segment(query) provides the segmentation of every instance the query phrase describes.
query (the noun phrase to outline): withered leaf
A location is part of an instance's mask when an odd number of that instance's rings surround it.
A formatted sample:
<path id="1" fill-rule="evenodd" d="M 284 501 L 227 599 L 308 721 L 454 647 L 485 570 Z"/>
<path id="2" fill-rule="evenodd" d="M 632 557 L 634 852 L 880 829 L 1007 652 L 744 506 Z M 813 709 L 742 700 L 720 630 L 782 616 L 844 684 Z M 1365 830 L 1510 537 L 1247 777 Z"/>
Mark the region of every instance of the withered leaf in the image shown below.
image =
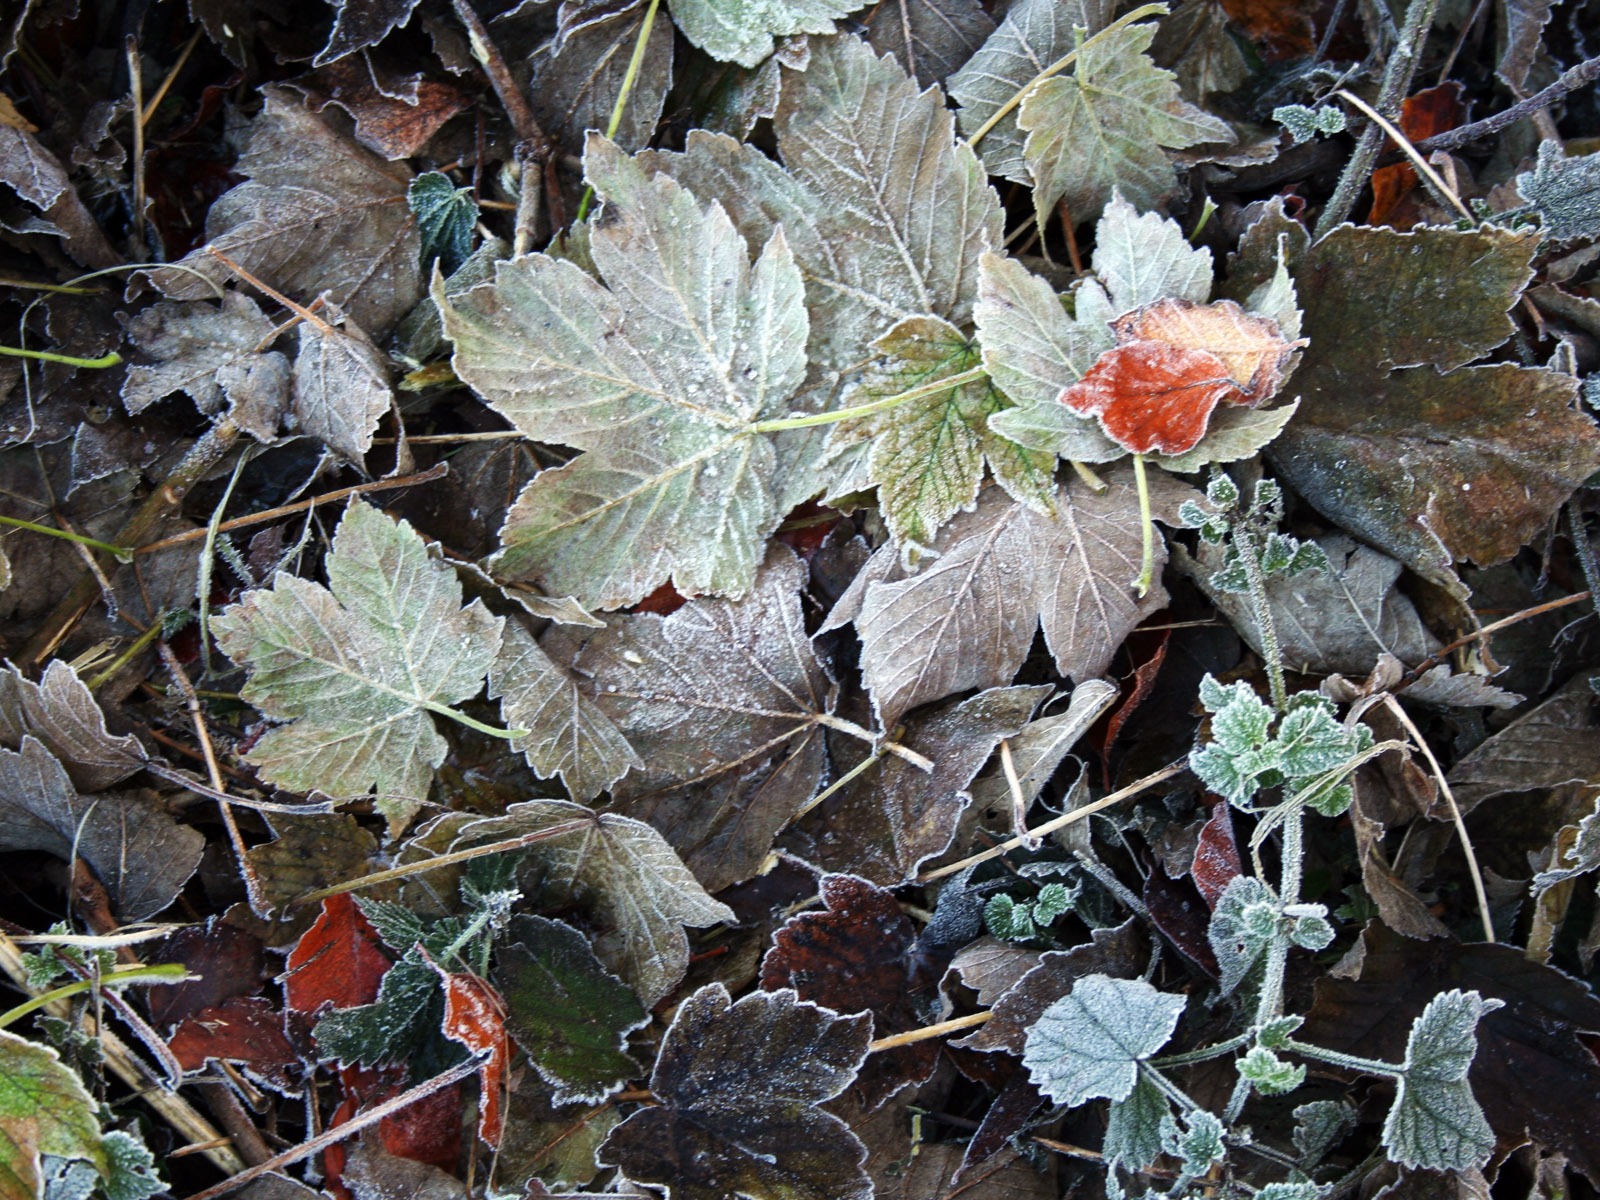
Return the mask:
<path id="1" fill-rule="evenodd" d="M 980 48 L 997 26 L 979 0 L 887 0 L 877 4 L 865 15 L 867 41 L 880 53 L 892 57 L 924 87 L 946 80 Z"/>
<path id="2" fill-rule="evenodd" d="M 483 1056 L 478 1072 L 480 1086 L 478 1132 L 480 1139 L 491 1148 L 498 1148 L 504 1126 L 504 1109 L 510 1054 L 510 1042 L 506 1027 L 504 1003 L 489 983 L 475 974 L 446 971 L 433 964 L 443 983 L 445 1002 L 441 1029 L 446 1037 L 463 1045 L 473 1054 Z"/>
<path id="3" fill-rule="evenodd" d="M 43 851 L 67 862 L 80 857 L 105 887 L 119 918 L 127 922 L 148 919 L 168 906 L 198 866 L 206 841 L 196 829 L 176 823 L 153 798 L 131 792 L 80 796 L 64 766 L 32 735 L 23 736 L 18 752 L 0 747 L 0 845 L 7 849 Z"/>
<path id="4" fill-rule="evenodd" d="M 711 983 L 683 1002 L 664 1038 L 649 1086 L 662 1103 L 633 1114 L 611 1133 L 597 1155 L 602 1164 L 618 1166 L 631 1179 L 664 1187 L 673 1200 L 722 1200 L 731 1195 L 791 1197 L 795 1200 L 868 1200 L 873 1189 L 861 1166 L 867 1150 L 844 1123 L 816 1106 L 848 1088 L 866 1056 L 872 1021 L 865 1013 L 847 1017 L 799 1000 L 793 991 L 755 992 L 733 1004 L 724 986 Z"/>
<path id="5" fill-rule="evenodd" d="M 208 246 L 194 251 L 173 267 L 150 271 L 148 278 L 171 299 L 195 300 L 215 296 L 230 269 L 208 252 L 211 246 L 276 288 L 306 302 L 325 294 L 375 337 L 384 333 L 420 298 L 419 238 L 406 195 L 411 176 L 409 168 L 381 161 L 308 112 L 293 93 L 271 85 L 263 89 L 267 106 L 252 128 L 249 146 L 235 169 L 248 178 L 213 204 L 207 214 Z"/>
<path id="6" fill-rule="evenodd" d="M 321 66 L 363 49 L 378 45 L 393 29 L 407 24 L 419 0 L 334 0 L 336 18 L 327 42 L 312 61 L 314 66 Z"/>
<path id="7" fill-rule="evenodd" d="M 1548 699 L 1486 740 L 1454 764 L 1448 777 L 1457 802 L 1464 811 L 1477 806 L 1482 800 L 1505 793 L 1551 788 L 1566 783 L 1592 784 L 1600 780 L 1600 735 L 1593 718 L 1595 695 L 1582 671 Z"/>
<path id="8" fill-rule="evenodd" d="M 610 814 L 597 814 L 582 805 L 560 800 L 534 800 L 512 805 L 503 816 L 466 824 L 457 840 L 458 848 L 549 831 L 550 836 L 530 846 L 525 869 L 550 903 L 573 903 L 589 908 L 602 930 L 593 947 L 602 962 L 629 983 L 645 1005 L 653 1005 L 677 985 L 688 965 L 688 945 L 683 926 L 703 927 L 734 919 L 731 909 L 710 897 L 659 833 L 642 822 Z"/>
<path id="9" fill-rule="evenodd" d="M 817 887 L 828 911 L 795 915 L 777 931 L 761 965 L 760 986 L 770 991 L 791 987 L 801 998 L 842 1013 L 865 1012 L 871 1016 L 873 1036 L 881 1038 L 932 1023 L 943 1015 L 937 986 L 938 964 L 915 953 L 917 933 L 892 894 L 855 875 L 832 874 L 824 876 Z M 933 1072 L 941 1055 L 937 1042 L 929 1040 L 878 1052 L 863 1066 L 855 1086 L 866 1108 L 877 1108 L 902 1088 L 924 1082 Z"/>
<path id="10" fill-rule="evenodd" d="M 88 688 L 67 663 L 53 659 L 36 685 L 8 664 L 0 668 L 0 746 L 20 751 L 24 737 L 31 735 L 60 762 L 76 787 L 87 793 L 102 790 L 138 771 L 146 760 L 143 748 L 133 736 L 113 736 L 107 728 L 104 714 Z"/>
<path id="11" fill-rule="evenodd" d="M 769 0 L 731 5 L 714 0 L 678 0 L 671 12 L 683 36 L 715 58 L 753 68 L 774 49 L 774 38 L 802 34 L 826 34 L 835 32 L 834 20 L 859 8 L 864 0 Z"/>
<path id="12" fill-rule="evenodd" d="M 801 821 L 790 836 L 803 856 L 829 869 L 859 875 L 880 886 L 896 886 L 912 878 L 923 862 L 948 848 L 960 815 L 971 801 L 965 789 L 1002 738 L 1015 735 L 1052 690 L 1047 686 L 994 688 L 959 702 L 948 703 L 907 719 L 895 740 L 935 763 L 932 773 L 889 753 Z M 869 750 L 865 747 L 838 765 L 841 770 L 852 769 Z"/>
<path id="13" fill-rule="evenodd" d="M 203 414 L 218 413 L 226 402 L 237 408 L 241 403 L 240 388 L 261 365 L 262 358 L 283 358 L 275 352 L 262 352 L 260 347 L 275 335 L 275 325 L 246 294 L 231 290 L 223 292 L 220 309 L 205 302 L 158 302 L 127 320 L 128 339 L 153 362 L 129 365 L 120 393 L 128 413 L 136 415 L 174 391 L 185 391 Z M 278 408 L 270 421 L 250 421 L 250 432 L 265 441 L 270 437 L 288 397 L 286 393 L 277 396 Z M 223 368 L 233 368 L 224 377 Z"/>
<path id="14" fill-rule="evenodd" d="M 712 892 L 755 875 L 777 834 L 815 792 L 826 762 L 823 735 L 833 706 L 832 686 L 812 650 L 800 604 L 804 565 L 784 546 L 772 547 L 749 595 L 738 601 L 697 599 L 664 618 L 646 613 L 611 618 L 603 632 L 568 626 L 548 633 L 543 645 L 571 677 L 573 691 L 633 749 L 635 768 L 612 788 L 614 809 L 658 828 L 706 888 Z"/>
<path id="15" fill-rule="evenodd" d="M 284 1016 L 265 997 L 235 996 L 220 1004 L 202 1009 L 185 1018 L 172 1033 L 168 1045 L 184 1071 L 199 1071 L 210 1059 L 266 1068 L 294 1065 L 301 1061 L 284 1031 Z"/>
<path id="16" fill-rule="evenodd" d="M 272 813 L 264 817 L 275 839 L 249 848 L 245 855 L 259 883 L 261 897 L 268 909 L 281 911 L 305 893 L 361 876 L 371 869 L 369 864 L 380 848 L 377 838 L 348 813 Z"/>
<path id="17" fill-rule="evenodd" d="M 1600 467 L 1600 436 L 1589 419 L 1571 410 L 1577 383 L 1567 375 L 1505 363 L 1465 366 L 1511 336 L 1509 311 L 1526 281 L 1537 238 L 1493 227 L 1464 232 L 1437 227 L 1411 232 L 1342 226 L 1308 249 L 1292 270 L 1305 306 L 1304 331 L 1310 342 L 1296 376 L 1303 403 L 1297 417 L 1266 453 L 1282 477 L 1325 515 L 1425 575 L 1448 583 L 1456 559 L 1490 564 L 1508 559 L 1532 538 L 1575 487 Z"/>
<path id="18" fill-rule="evenodd" d="M 631 991 L 601 966 L 582 933 L 564 923 L 537 916 L 521 915 L 513 918 L 496 953 L 491 979 L 505 1001 L 505 1026 L 543 1080 L 554 1088 L 551 1104 L 598 1104 L 640 1072 L 638 1063 L 626 1052 L 627 1034 L 649 1022 L 649 1016 Z"/>
<path id="19" fill-rule="evenodd" d="M 358 462 L 370 447 L 379 420 L 390 407 L 393 397 L 388 381 L 389 370 L 385 358 L 359 328 L 316 327 L 308 321 L 298 328 L 299 349 L 294 362 L 292 413 L 296 431 L 317 439 L 347 461 Z"/>
<path id="20" fill-rule="evenodd" d="M 562 5 L 564 27 L 560 36 L 537 51 L 531 61 L 530 98 L 543 130 L 573 152 L 580 152 L 587 129 L 607 129 L 625 78 L 634 71 L 622 120 L 612 135 L 619 146 L 630 151 L 642 148 L 653 136 L 674 77 L 673 24 L 657 16 L 638 64 L 629 67 L 649 5 L 640 3 L 593 7 L 598 18 L 573 25 L 566 23 L 565 14 L 574 6 Z"/>
<path id="21" fill-rule="evenodd" d="M 382 949 L 377 932 L 347 892 L 323 899 L 317 920 L 300 938 L 288 957 L 282 978 L 286 1005 L 302 1013 L 313 1013 L 326 1003 L 339 1010 L 369 1004 L 376 998 L 381 982 L 392 962 Z"/>

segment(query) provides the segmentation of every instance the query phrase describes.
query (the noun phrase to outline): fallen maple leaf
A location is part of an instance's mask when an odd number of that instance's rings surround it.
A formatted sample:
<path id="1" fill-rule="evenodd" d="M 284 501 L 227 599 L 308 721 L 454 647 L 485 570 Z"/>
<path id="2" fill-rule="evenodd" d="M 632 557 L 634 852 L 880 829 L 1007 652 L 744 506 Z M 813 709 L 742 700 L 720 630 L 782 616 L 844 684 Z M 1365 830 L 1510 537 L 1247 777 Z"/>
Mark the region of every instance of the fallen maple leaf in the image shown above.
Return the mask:
<path id="1" fill-rule="evenodd" d="M 1281 388 L 1291 356 L 1306 342 L 1285 340 L 1275 320 L 1246 312 L 1229 299 L 1206 305 L 1171 296 L 1137 308 L 1111 322 L 1118 344 L 1102 354 L 1080 381 L 1062 390 L 1060 401 L 1079 415 L 1097 417 L 1105 434 L 1123 448 L 1136 453 L 1181 454 L 1194 448 L 1205 434 L 1211 415 L 1219 403 L 1256 408 Z"/>

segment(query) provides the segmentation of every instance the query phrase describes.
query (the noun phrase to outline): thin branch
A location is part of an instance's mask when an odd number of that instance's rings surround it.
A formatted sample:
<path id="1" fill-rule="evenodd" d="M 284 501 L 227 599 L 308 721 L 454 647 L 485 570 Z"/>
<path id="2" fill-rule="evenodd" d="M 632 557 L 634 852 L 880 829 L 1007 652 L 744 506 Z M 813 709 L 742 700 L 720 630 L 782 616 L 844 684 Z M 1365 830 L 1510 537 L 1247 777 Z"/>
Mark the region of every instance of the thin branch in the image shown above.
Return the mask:
<path id="1" fill-rule="evenodd" d="M 1390 692 L 1397 694 L 1417 682 L 1422 675 L 1445 661 L 1454 651 L 1474 642 L 1482 641 L 1502 629 L 1539 615 L 1588 600 L 1592 596 L 1588 590 L 1528 608 L 1459 638 L 1436 651 L 1414 667 L 1409 668 Z"/>
<path id="2" fill-rule="evenodd" d="M 878 1039 L 869 1043 L 868 1052 L 874 1053 L 934 1038 L 983 1024 L 992 1018 L 993 1012 L 987 1010 Z"/>
<path id="3" fill-rule="evenodd" d="M 1550 106 L 1567 95 L 1600 79 L 1600 56 L 1595 56 L 1567 70 L 1553 83 L 1501 112 L 1464 126 L 1438 134 L 1416 143 L 1416 149 L 1425 155 L 1440 150 L 1449 152 L 1496 133 Z M 1399 158 L 1397 153 L 1385 156 L 1385 161 Z"/>

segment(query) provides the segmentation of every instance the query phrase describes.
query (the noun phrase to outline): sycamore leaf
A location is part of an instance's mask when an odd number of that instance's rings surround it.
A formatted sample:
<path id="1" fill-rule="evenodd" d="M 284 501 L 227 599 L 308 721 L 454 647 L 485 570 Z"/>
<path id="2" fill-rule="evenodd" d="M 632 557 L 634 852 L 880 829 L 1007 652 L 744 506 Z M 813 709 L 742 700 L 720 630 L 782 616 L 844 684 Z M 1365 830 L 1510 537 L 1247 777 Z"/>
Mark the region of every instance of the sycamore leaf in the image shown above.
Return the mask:
<path id="1" fill-rule="evenodd" d="M 864 17 L 867 39 L 878 52 L 893 58 L 924 87 L 946 80 L 969 59 L 995 30 L 995 23 L 982 6 L 981 0 L 886 0 L 875 5 Z"/>
<path id="2" fill-rule="evenodd" d="M 100 791 L 138 771 L 146 759 L 140 743 L 132 736 L 112 736 L 106 726 L 104 714 L 86 685 L 66 662 L 52 659 L 36 685 L 9 664 L 0 669 L 0 745 L 20 750 L 24 736 L 32 735 L 59 760 L 76 787 L 87 792 Z"/>
<path id="3" fill-rule="evenodd" d="M 187 255 L 179 264 L 149 272 L 148 278 L 171 299 L 211 299 L 230 276 L 230 269 L 208 251 L 213 247 L 260 279 L 305 301 L 323 295 L 346 310 L 357 325 L 379 337 L 420 298 L 419 237 L 406 197 L 410 170 L 375 157 L 307 111 L 297 94 L 278 87 L 266 87 L 266 107 L 251 127 L 249 146 L 234 168 L 248 179 L 212 204 L 207 214 L 208 245 Z"/>
<path id="4" fill-rule="evenodd" d="M 203 302 L 160 302 L 131 316 L 126 323 L 128 337 L 152 362 L 130 365 L 121 388 L 122 403 L 130 415 L 136 415 L 174 391 L 186 392 L 201 412 L 210 415 L 219 412 L 227 401 L 236 417 L 251 391 L 241 385 L 262 369 L 266 360 L 276 360 L 281 369 L 282 355 L 275 352 L 261 353 L 260 346 L 274 339 L 276 327 L 251 298 L 236 290 L 223 291 L 220 309 Z M 288 397 L 282 393 L 270 419 L 246 420 L 247 431 L 268 441 Z"/>
<path id="5" fill-rule="evenodd" d="M 102 1134 L 96 1118 L 96 1103 L 72 1070 L 62 1064 L 56 1051 L 0 1029 L 0 1195 L 9 1200 L 28 1200 L 45 1194 L 45 1182 L 41 1175 L 41 1156 L 87 1162 L 97 1176 L 106 1195 L 114 1200 L 140 1200 L 164 1189 L 163 1183 L 154 1177 L 148 1152 L 127 1134 Z"/>
<path id="6" fill-rule="evenodd" d="M 453 301 L 435 289 L 458 374 L 528 437 L 585 450 L 566 466 L 541 473 L 523 493 L 507 518 L 494 568 L 505 577 L 534 579 L 546 592 L 612 608 L 638 601 L 670 578 L 680 591 L 742 594 L 751 584 L 763 542 L 781 516 L 773 496 L 774 450 L 768 439 L 745 431 L 749 422 L 781 412 L 804 375 L 806 322 L 799 274 L 781 233 L 776 233 L 752 268 L 744 241 L 718 205 L 703 210 L 692 195 L 665 177 L 649 178 L 639 164 L 596 135 L 589 144 L 585 167 L 611 218 L 592 234 L 591 249 L 605 287 L 571 263 L 535 254 L 499 264 L 495 281 Z"/>
<path id="7" fill-rule="evenodd" d="M 878 487 L 880 511 L 902 553 L 928 546 L 937 532 L 955 513 L 973 506 L 987 463 L 1001 487 L 1015 499 L 1040 513 L 1053 507 L 1055 454 L 1026 448 L 998 434 L 988 426 L 989 418 L 1010 406 L 987 377 L 943 390 L 872 416 L 834 426 L 829 447 L 843 447 L 870 439 L 866 465 L 867 478 Z M 927 386 L 975 366 L 979 357 L 975 347 L 954 326 L 934 316 L 902 320 L 874 344 L 885 357 L 841 400 L 848 407 Z"/>
<path id="8" fill-rule="evenodd" d="M 1106 0 L 1018 0 L 1010 6 L 1002 24 L 960 71 L 949 80 L 949 92 L 961 107 L 958 117 L 962 133 L 970 138 L 1003 107 L 1008 104 L 1044 70 L 1074 49 L 1075 30 L 1082 29 L 1088 34 L 1098 33 L 1109 21 L 1116 5 Z M 978 144 L 987 172 L 1029 185 L 1034 180 L 1023 154 L 1024 134 L 1017 129 L 1016 112 L 1012 109 Z"/>
<path id="9" fill-rule="evenodd" d="M 177 823 L 157 803 L 137 792 L 80 796 L 64 766 L 33 736 L 25 735 L 17 752 L 0 747 L 0 849 L 42 851 L 67 862 L 82 858 L 105 887 L 120 919 L 131 922 L 149 918 L 168 906 L 199 865 L 206 839 L 195 829 Z"/>
<path id="10" fill-rule="evenodd" d="M 1114 192 L 1096 227 L 1093 266 L 1116 312 L 1123 313 L 1170 297 L 1202 305 L 1211 296 L 1214 268 L 1212 252 L 1203 246 L 1192 246 L 1175 220 L 1154 212 L 1142 213 L 1119 192 Z"/>
<path id="11" fill-rule="evenodd" d="M 1403 1072 L 1393 1106 L 1384 1124 L 1382 1140 L 1392 1159 L 1405 1166 L 1441 1170 L 1464 1170 L 1481 1167 L 1495 1148 L 1495 1137 L 1466 1079 L 1477 1050 L 1476 1027 L 1484 1014 L 1506 1006 L 1498 999 L 1485 1000 L 1475 991 L 1450 990 L 1435 997 L 1414 1022 L 1408 1040 Z"/>
<path id="12" fill-rule="evenodd" d="M 1146 53 L 1155 33 L 1155 25 L 1141 24 L 1114 30 L 1083 43 L 1072 75 L 1046 78 L 1026 94 L 1017 112 L 1017 127 L 1028 134 L 1023 150 L 1035 187 L 1034 204 L 1042 222 L 1062 200 L 1077 220 L 1100 211 L 1117 189 L 1137 208 L 1157 208 L 1177 190 L 1177 172 L 1164 150 L 1234 139 L 1228 124 L 1181 99 L 1174 74 L 1156 67 Z"/>
<path id="13" fill-rule="evenodd" d="M 794 991 L 755 992 L 732 1004 L 725 986 L 711 983 L 683 1002 L 664 1036 L 649 1088 L 662 1103 L 635 1113 L 612 1131 L 596 1157 L 602 1164 L 619 1167 L 631 1180 L 661 1186 L 672 1200 L 722 1200 L 734 1194 L 764 1200 L 869 1200 L 874 1191 L 861 1165 L 867 1150 L 843 1121 L 817 1107 L 849 1086 L 866 1057 L 872 1021 L 865 1013 L 845 1018 L 826 1008 L 798 1000 Z"/>
<path id="14" fill-rule="evenodd" d="M 967 787 L 1001 739 L 1016 735 L 1052 690 L 1047 686 L 996 688 L 913 715 L 905 721 L 896 741 L 935 764 L 932 771 L 887 753 L 799 823 L 786 839 L 806 859 L 832 871 L 853 873 L 883 887 L 895 887 L 912 879 L 926 860 L 943 852 L 950 844 L 960 816 L 970 803 Z M 855 753 L 838 752 L 840 771 L 854 770 L 873 751 L 863 744 Z"/>
<path id="15" fill-rule="evenodd" d="M 356 502 L 345 512 L 325 562 L 330 588 L 280 573 L 271 589 L 251 591 L 212 622 L 219 647 L 251 673 L 242 695 L 264 713 L 285 723 L 268 730 L 247 757 L 267 780 L 291 790 L 349 797 L 377 789 L 377 805 L 396 833 L 416 810 L 448 748 L 429 715 L 477 693 L 499 647 L 502 620 L 491 616 L 478 600 L 462 609 L 460 585 L 449 569 L 431 560 L 424 542 L 405 521 L 396 522 L 366 503 Z"/>
<path id="16" fill-rule="evenodd" d="M 539 1074 L 554 1090 L 552 1104 L 598 1105 L 640 1071 L 637 1062 L 625 1051 L 628 1033 L 649 1023 L 650 1016 L 631 991 L 601 966 L 582 933 L 561 922 L 535 916 L 514 916 L 497 952 L 492 978 L 505 1002 L 505 1026 Z"/>
<path id="17" fill-rule="evenodd" d="M 571 678 L 574 693 L 610 724 L 638 756 L 638 766 L 612 788 L 612 808 L 657 828 L 708 890 L 716 891 L 757 874 L 774 838 L 818 788 L 826 762 L 823 734 L 832 714 L 833 687 L 812 649 L 799 599 L 806 568 L 788 548 L 775 545 L 744 600 L 694 600 L 665 618 L 649 612 L 613 617 L 603 632 L 563 628 L 546 634 L 544 648 Z"/>
<path id="18" fill-rule="evenodd" d="M 810 316 L 810 358 L 817 370 L 842 370 L 866 357 L 871 342 L 898 320 L 926 313 L 962 326 L 969 318 L 976 293 L 978 257 L 1000 243 L 1004 215 L 975 153 L 955 139 L 953 118 L 936 90 L 921 91 L 892 60 L 877 57 L 867 45 L 848 36 L 812 46 L 805 73 L 787 75 L 774 124 L 782 167 L 754 146 L 694 131 L 683 154 L 642 155 L 653 169 L 665 171 L 702 199 L 718 199 L 751 244 L 763 243 L 780 223 L 807 282 L 806 303 Z"/>
<path id="19" fill-rule="evenodd" d="M 1095 1096 L 1123 1102 L 1131 1095 L 1139 1077 L 1139 1061 L 1155 1053 L 1170 1038 L 1187 1002 L 1183 996 L 1162 993 L 1142 980 L 1091 975 L 1077 981 L 1071 992 L 1047 1008 L 1027 1034 L 1023 1063 L 1042 1092 L 1061 1105 L 1076 1106 Z"/>
<path id="20" fill-rule="evenodd" d="M 1062 491 L 1052 515 L 1035 514 L 994 491 L 981 497 L 976 511 L 956 517 L 934 543 L 939 556 L 908 577 L 891 546 L 881 549 L 829 615 L 824 630 L 853 621 L 863 644 L 862 670 L 882 725 L 890 727 L 910 708 L 968 688 L 1004 685 L 1014 679 L 1041 624 L 1060 673 L 1079 681 L 1103 674 L 1127 633 L 1166 600 L 1159 583 L 1141 600 L 1131 586 L 1139 570 L 1140 540 L 1137 499 L 1126 470 L 1107 474 L 1108 490 L 1098 495 L 1077 479 Z M 1158 514 L 1176 505 L 1190 490 L 1158 472 L 1149 479 Z M 1157 571 L 1165 560 L 1165 546 L 1157 539 Z"/>
<path id="21" fill-rule="evenodd" d="M 832 34 L 835 30 L 834 20 L 857 10 L 866 0 L 734 0 L 673 0 L 671 7 L 675 23 L 687 39 L 719 61 L 733 61 L 746 68 L 755 67 L 774 50 L 774 38 L 802 34 Z"/>
<path id="22" fill-rule="evenodd" d="M 457 848 L 547 832 L 551 836 L 530 846 L 526 867 L 550 904 L 579 904 L 590 910 L 603 931 L 593 944 L 599 960 L 629 983 L 645 1005 L 652 1005 L 670 992 L 687 970 L 688 945 L 683 926 L 703 927 L 734 919 L 733 912 L 706 892 L 659 833 L 641 822 L 609 814 L 597 814 L 584 806 L 561 800 L 534 800 L 512 805 L 503 816 L 466 824 L 457 840 Z"/>
<path id="23" fill-rule="evenodd" d="M 505 720 L 516 728 L 529 730 L 529 735 L 512 743 L 542 779 L 560 775 L 573 799 L 586 803 L 622 778 L 629 770 L 644 766 L 641 759 L 610 717 L 580 688 L 578 679 L 556 665 L 517 620 L 505 626 L 502 647 L 489 672 L 489 695 L 500 699 Z"/>
<path id="24" fill-rule="evenodd" d="M 1508 559 L 1543 529 L 1550 516 L 1600 465 L 1600 435 L 1590 418 L 1572 410 L 1578 384 L 1568 375 L 1506 363 L 1466 366 L 1510 337 L 1514 327 L 1507 314 L 1528 278 L 1538 237 L 1487 227 L 1469 232 L 1436 227 L 1403 234 L 1392 229 L 1341 226 L 1302 253 L 1292 269 L 1305 306 L 1304 333 L 1310 340 L 1295 380 L 1303 402 L 1296 418 L 1266 452 L 1279 476 L 1326 516 L 1430 578 L 1456 588 L 1451 563 L 1464 558 L 1484 565 Z"/>

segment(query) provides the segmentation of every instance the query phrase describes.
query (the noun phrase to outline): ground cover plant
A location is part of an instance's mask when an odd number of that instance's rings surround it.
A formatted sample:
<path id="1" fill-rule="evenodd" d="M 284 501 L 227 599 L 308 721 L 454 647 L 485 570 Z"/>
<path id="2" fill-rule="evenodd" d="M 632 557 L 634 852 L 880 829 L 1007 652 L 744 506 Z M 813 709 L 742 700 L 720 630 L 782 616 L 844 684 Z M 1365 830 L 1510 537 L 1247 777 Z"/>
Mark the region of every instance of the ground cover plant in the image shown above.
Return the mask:
<path id="1" fill-rule="evenodd" d="M 0 1198 L 748 1197 L 761 1200 L 1591 1196 L 1600 1182 L 1600 738 L 1595 517 L 1600 509 L 1600 5 L 1594 0 L 1201 0 L 1135 5 L 1102 0 L 377 0 L 322 4 L 27 0 L 0 39 L 0 911 Z"/>

